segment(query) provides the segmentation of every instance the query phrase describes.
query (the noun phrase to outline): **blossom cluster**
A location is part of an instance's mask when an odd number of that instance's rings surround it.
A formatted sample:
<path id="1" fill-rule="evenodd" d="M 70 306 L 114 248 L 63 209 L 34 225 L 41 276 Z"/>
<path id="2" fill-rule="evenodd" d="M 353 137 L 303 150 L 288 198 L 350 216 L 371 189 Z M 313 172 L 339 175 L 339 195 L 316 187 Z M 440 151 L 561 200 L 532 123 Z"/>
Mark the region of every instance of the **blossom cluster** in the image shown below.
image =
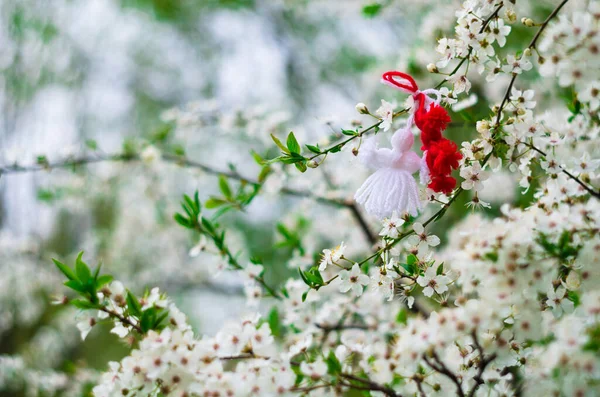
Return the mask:
<path id="1" fill-rule="evenodd" d="M 295 378 L 289 364 L 271 357 L 275 352 L 274 340 L 268 323 L 259 324 L 259 315 L 253 315 L 227 325 L 214 337 L 195 338 L 192 331 L 181 324 L 175 329 L 168 327 L 159 332 L 151 330 L 141 341 L 138 348 L 120 362 L 111 362 L 109 371 L 103 375 L 102 380 L 93 390 L 95 396 L 113 396 L 119 394 L 139 393 L 145 395 L 168 395 L 179 396 L 224 394 L 242 396 L 276 394 L 284 394 L 293 386 Z M 229 361 L 239 361 L 234 370 L 227 370 Z"/>

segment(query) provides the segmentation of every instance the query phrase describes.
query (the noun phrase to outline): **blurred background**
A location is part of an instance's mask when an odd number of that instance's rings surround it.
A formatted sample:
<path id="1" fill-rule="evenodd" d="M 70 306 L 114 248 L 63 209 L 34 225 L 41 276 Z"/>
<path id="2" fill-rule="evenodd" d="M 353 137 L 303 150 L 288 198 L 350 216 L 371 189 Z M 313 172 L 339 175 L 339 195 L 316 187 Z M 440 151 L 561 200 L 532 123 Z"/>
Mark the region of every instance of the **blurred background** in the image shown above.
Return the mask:
<path id="1" fill-rule="evenodd" d="M 270 133 L 283 137 L 293 130 L 301 143 L 328 145 L 342 129 L 373 125 L 373 119 L 356 114 L 354 104 L 364 101 L 373 112 L 384 98 L 401 106 L 406 97 L 378 83 L 381 73 L 394 68 L 412 73 L 423 87 L 436 85 L 440 78 L 428 77 L 424 66 L 436 60 L 435 39 L 452 28 L 459 1 L 407 1 L 209 0 L 0 0 L 0 166 L 51 164 L 69 159 L 100 158 L 125 151 L 136 153 L 176 153 L 219 170 L 233 169 L 254 180 L 260 171 L 250 152 L 276 156 Z M 107 363 L 128 351 L 113 335 L 95 329 L 82 344 L 76 327 L 78 312 L 50 304 L 53 298 L 65 292 L 50 259 L 56 257 L 69 264 L 81 249 L 89 263 L 103 262 L 103 268 L 140 295 L 146 287 L 157 286 L 166 291 L 188 315 L 198 334 L 215 332 L 225 320 L 249 311 L 240 279 L 224 271 L 217 278 L 219 256 L 194 252 L 197 241 L 172 220 L 182 195 L 198 190 L 202 201 L 219 192 L 216 176 L 158 160 L 126 163 L 103 161 L 89 165 L 34 172 L 5 173 L 0 179 L 0 396 L 83 395 Z M 226 213 L 220 221 L 228 230 L 228 240 L 243 262 L 255 257 L 265 264 L 267 280 L 282 283 L 297 267 L 312 264 L 313 254 L 346 240 L 349 255 L 364 253 L 370 246 L 351 211 L 305 199 L 277 194 L 283 185 L 333 198 L 350 198 L 369 172 L 355 161 L 348 146 L 325 166 L 306 174 L 276 166 L 258 197 L 243 211 Z M 458 126 L 448 132 L 456 141 L 473 136 L 475 116 L 488 113 L 488 104 L 472 100 Z M 499 203 L 517 200 L 526 204 L 527 196 L 516 195 L 516 182 L 507 174 L 500 174 L 502 187 L 485 200 L 493 201 L 495 212 Z M 462 205 L 435 230 L 439 236 L 468 210 Z M 503 93 L 476 81 L 472 90 L 494 100 Z M 284 229 L 302 237 L 302 251 L 285 244 Z M 380 226 L 372 219 L 366 219 L 376 235 Z M 75 363 L 90 370 L 75 374 Z"/>

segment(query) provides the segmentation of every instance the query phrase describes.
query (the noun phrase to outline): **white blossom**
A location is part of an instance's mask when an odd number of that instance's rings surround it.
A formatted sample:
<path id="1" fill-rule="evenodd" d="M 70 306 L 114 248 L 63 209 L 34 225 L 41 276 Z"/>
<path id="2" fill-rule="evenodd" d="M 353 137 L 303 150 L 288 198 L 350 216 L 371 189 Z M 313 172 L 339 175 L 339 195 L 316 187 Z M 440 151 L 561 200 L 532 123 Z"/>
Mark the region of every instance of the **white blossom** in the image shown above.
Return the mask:
<path id="1" fill-rule="evenodd" d="M 363 286 L 368 285 L 370 281 L 369 277 L 361 272 L 359 265 L 356 262 L 350 270 L 344 270 L 340 271 L 339 276 L 340 279 L 339 290 L 344 293 L 352 289 L 352 293 L 356 296 L 362 295 L 363 290 Z"/>

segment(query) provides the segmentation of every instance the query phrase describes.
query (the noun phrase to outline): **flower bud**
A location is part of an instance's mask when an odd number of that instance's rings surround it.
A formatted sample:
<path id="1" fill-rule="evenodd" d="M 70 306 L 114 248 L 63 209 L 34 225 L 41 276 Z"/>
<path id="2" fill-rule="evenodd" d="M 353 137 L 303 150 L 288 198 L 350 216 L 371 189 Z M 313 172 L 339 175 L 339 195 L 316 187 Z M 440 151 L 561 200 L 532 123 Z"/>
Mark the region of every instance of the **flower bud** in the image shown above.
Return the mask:
<path id="1" fill-rule="evenodd" d="M 530 18 L 523 17 L 521 20 L 522 24 L 523 24 L 528 27 L 532 27 L 536 25 L 535 24 L 534 21 Z"/>
<path id="2" fill-rule="evenodd" d="M 368 114 L 370 113 L 367 107 L 364 103 L 358 103 L 355 107 L 358 113 L 363 114 Z"/>
<path id="3" fill-rule="evenodd" d="M 480 133 L 485 132 L 490 130 L 490 124 L 488 120 L 479 120 L 481 121 L 477 121 L 476 126 L 477 131 Z"/>
<path id="4" fill-rule="evenodd" d="M 316 161 L 312 160 L 311 160 L 306 163 L 307 167 L 312 168 L 317 168 L 319 164 Z"/>
<path id="5" fill-rule="evenodd" d="M 437 67 L 434 63 L 429 63 L 427 66 L 427 70 L 431 73 L 438 73 L 439 71 Z"/>
<path id="6" fill-rule="evenodd" d="M 569 290 L 578 290 L 581 284 L 581 279 L 578 273 L 574 270 L 570 271 L 564 283 L 565 287 Z"/>
<path id="7" fill-rule="evenodd" d="M 524 115 L 526 114 L 526 110 L 522 108 L 518 108 L 517 110 L 517 114 L 520 116 Z"/>
<path id="8" fill-rule="evenodd" d="M 508 20 L 510 23 L 514 23 L 517 19 L 517 15 L 513 9 L 509 9 L 506 13 L 506 16 Z"/>
<path id="9" fill-rule="evenodd" d="M 498 113 L 499 110 L 499 106 L 497 105 L 493 106 L 492 109 L 493 113 Z"/>
<path id="10" fill-rule="evenodd" d="M 355 156 L 357 156 L 359 152 L 358 149 L 359 148 L 354 147 L 352 150 L 352 154 Z"/>
<path id="11" fill-rule="evenodd" d="M 544 64 L 546 61 L 546 60 L 543 56 L 539 56 L 538 61 L 540 65 Z"/>
<path id="12" fill-rule="evenodd" d="M 524 56 L 528 57 L 531 56 L 532 53 L 530 48 L 529 47 L 524 50 L 523 55 Z"/>
<path id="13" fill-rule="evenodd" d="M 508 125 L 514 124 L 513 123 L 515 122 L 515 118 L 513 117 L 509 117 L 506 123 Z"/>
<path id="14" fill-rule="evenodd" d="M 149 145 L 140 153 L 140 157 L 143 162 L 147 164 L 151 164 L 155 162 L 161 158 L 161 153 L 155 146 Z"/>

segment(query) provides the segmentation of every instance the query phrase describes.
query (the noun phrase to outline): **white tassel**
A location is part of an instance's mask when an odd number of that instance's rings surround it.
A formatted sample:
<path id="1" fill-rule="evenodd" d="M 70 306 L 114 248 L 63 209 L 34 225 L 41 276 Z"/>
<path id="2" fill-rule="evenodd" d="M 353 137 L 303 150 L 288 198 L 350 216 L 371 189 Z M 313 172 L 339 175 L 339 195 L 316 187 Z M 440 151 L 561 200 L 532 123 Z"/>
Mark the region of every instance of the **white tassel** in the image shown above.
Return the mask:
<path id="1" fill-rule="evenodd" d="M 377 170 L 363 184 L 355 194 L 355 201 L 364 206 L 367 212 L 379 218 L 389 217 L 395 211 L 400 214 L 407 213 L 415 217 L 422 208 L 419 197 L 417 184 L 412 174 L 420 170 L 422 166 L 421 158 L 415 152 L 411 151 L 414 141 L 409 123 L 406 128 L 396 131 L 391 139 L 392 149 L 384 148 L 378 148 L 376 138 L 371 138 L 365 141 L 359 153 L 359 159 L 367 166 Z"/>

